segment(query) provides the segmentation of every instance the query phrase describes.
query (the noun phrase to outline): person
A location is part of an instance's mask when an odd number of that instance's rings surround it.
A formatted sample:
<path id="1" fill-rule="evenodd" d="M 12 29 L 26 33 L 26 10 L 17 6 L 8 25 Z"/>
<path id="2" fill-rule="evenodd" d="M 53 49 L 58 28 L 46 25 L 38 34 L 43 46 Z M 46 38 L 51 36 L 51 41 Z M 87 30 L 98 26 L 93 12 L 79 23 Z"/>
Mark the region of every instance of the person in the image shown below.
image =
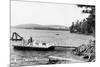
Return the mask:
<path id="1" fill-rule="evenodd" d="M 32 37 L 30 37 L 30 42 L 32 42 Z"/>
<path id="2" fill-rule="evenodd" d="M 28 41 L 28 44 L 33 42 L 32 37 L 30 37 Z"/>

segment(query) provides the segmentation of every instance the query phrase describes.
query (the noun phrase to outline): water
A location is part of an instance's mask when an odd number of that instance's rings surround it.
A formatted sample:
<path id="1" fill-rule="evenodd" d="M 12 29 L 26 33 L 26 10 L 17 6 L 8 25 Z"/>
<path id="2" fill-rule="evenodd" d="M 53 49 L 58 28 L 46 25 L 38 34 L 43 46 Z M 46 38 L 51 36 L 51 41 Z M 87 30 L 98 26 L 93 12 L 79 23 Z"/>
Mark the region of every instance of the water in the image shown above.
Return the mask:
<path id="1" fill-rule="evenodd" d="M 80 34 L 72 34 L 68 31 L 59 31 L 43 30 L 37 30 L 21 29 L 11 29 L 11 36 L 13 32 L 16 32 L 27 40 L 28 39 L 29 39 L 31 35 L 32 37 L 32 38 L 39 41 L 46 42 L 55 43 L 58 47 L 58 45 L 61 46 L 78 46 L 85 43 L 88 43 L 88 40 L 92 38 L 92 36 L 88 36 Z M 47 64 L 48 60 L 48 56 L 57 56 L 67 58 L 78 58 L 76 57 L 71 54 L 71 50 L 70 49 L 60 48 L 56 48 L 56 50 L 52 51 L 26 51 L 28 50 L 24 51 L 18 50 L 14 50 L 12 46 L 11 45 L 11 65 L 14 66 L 30 65 L 36 65 Z M 60 35 L 55 35 L 58 34 Z M 12 45 L 12 43 L 10 44 Z"/>

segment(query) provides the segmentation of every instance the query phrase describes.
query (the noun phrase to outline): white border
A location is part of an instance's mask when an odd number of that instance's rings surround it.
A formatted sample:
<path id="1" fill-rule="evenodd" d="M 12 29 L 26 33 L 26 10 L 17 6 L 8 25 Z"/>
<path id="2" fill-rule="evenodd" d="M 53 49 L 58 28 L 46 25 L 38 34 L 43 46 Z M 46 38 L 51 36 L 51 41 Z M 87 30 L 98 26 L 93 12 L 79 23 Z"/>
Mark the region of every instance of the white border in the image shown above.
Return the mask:
<path id="1" fill-rule="evenodd" d="M 94 0 L 23 0 L 26 1 L 36 1 L 45 2 L 49 2 L 60 3 L 64 3 L 77 4 L 84 4 L 91 5 L 95 5 L 96 3 L 96 1 Z"/>
<path id="2" fill-rule="evenodd" d="M 10 59 L 9 61 L 10 57 L 10 46 L 9 43 L 10 45 L 9 41 L 10 29 L 9 25 L 10 23 L 10 0 L 0 0 L 0 67 L 8 67 L 9 65 Z M 97 33 L 96 36 L 97 36 L 96 39 L 96 47 L 97 45 L 96 50 L 96 57 L 97 55 L 96 59 L 97 58 L 95 63 L 81 63 L 67 64 L 63 64 L 57 65 L 59 64 L 53 65 L 45 65 L 35 66 L 37 67 L 41 67 L 39 66 L 44 67 L 48 67 L 46 66 L 51 67 L 61 67 L 59 66 L 63 67 L 61 66 L 66 67 L 66 66 L 71 67 L 76 67 L 74 66 L 81 67 L 79 66 L 83 67 L 86 66 L 87 67 L 91 67 L 89 66 L 94 67 L 95 67 L 99 66 L 100 52 L 99 54 L 100 49 L 99 46 L 100 48 L 99 42 L 100 38 L 99 40 L 100 32 L 99 34 L 99 29 L 100 25 L 99 27 L 100 20 L 98 19 L 100 19 L 99 14 L 100 16 L 99 12 L 100 14 L 100 6 L 99 8 L 100 4 L 99 6 L 100 1 L 98 0 L 97 1 L 99 2 L 95 2 L 95 0 L 34 0 L 32 1 L 37 1 L 50 2 L 65 3 L 70 3 L 74 4 L 72 3 L 77 4 L 92 4 L 90 5 L 97 4 L 98 5 L 96 9 L 97 13 L 96 11 L 97 18 L 96 16 L 97 20 L 96 18 L 96 27 L 97 25 L 96 30 L 97 28 L 96 33 Z"/>

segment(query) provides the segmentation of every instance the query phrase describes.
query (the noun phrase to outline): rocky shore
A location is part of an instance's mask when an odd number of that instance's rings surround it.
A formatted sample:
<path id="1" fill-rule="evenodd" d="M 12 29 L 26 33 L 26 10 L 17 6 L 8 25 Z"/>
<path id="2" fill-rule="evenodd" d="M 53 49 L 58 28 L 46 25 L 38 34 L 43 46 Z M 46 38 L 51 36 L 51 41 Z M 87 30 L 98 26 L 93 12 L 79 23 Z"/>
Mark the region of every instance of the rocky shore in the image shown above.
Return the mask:
<path id="1" fill-rule="evenodd" d="M 90 39 L 88 44 L 83 44 L 75 49 L 73 50 L 72 51 L 73 54 L 81 57 L 88 62 L 94 62 L 95 60 L 95 41 L 96 40 Z"/>

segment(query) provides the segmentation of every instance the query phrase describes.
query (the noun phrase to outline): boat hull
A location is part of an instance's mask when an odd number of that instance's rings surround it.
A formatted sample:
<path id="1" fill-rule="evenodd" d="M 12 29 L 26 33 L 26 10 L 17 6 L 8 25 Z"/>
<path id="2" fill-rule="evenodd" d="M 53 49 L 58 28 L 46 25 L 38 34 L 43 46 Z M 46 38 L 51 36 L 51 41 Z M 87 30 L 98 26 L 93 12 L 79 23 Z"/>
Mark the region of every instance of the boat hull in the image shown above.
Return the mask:
<path id="1" fill-rule="evenodd" d="M 17 50 L 34 50 L 41 51 L 54 50 L 54 47 L 52 46 L 47 48 L 35 47 L 30 47 L 26 46 L 28 47 L 24 46 L 17 46 L 13 45 L 13 48 Z"/>

